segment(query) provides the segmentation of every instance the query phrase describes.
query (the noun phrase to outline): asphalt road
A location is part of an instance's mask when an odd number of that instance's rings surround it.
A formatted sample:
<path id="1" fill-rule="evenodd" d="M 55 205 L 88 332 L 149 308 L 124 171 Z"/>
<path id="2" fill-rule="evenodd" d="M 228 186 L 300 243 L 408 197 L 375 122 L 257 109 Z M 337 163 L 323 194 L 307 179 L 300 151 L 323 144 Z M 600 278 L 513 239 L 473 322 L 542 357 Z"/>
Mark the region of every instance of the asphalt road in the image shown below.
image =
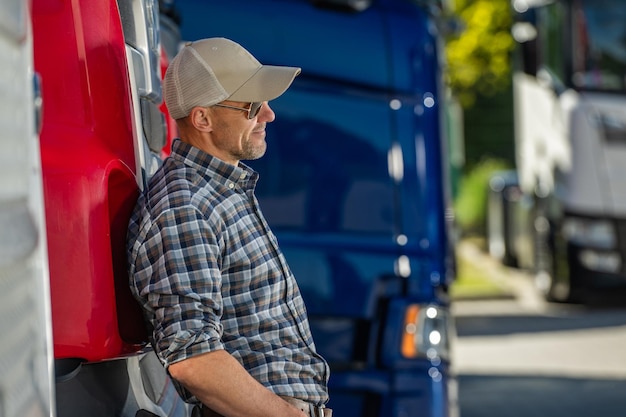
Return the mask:
<path id="1" fill-rule="evenodd" d="M 458 378 L 460 415 L 466 417 L 626 417 L 626 307 L 590 308 L 545 303 L 535 297 L 522 278 L 517 284 L 521 290 L 515 300 L 465 301 L 454 302 L 453 309 L 458 334 L 453 347 L 453 365 Z"/>

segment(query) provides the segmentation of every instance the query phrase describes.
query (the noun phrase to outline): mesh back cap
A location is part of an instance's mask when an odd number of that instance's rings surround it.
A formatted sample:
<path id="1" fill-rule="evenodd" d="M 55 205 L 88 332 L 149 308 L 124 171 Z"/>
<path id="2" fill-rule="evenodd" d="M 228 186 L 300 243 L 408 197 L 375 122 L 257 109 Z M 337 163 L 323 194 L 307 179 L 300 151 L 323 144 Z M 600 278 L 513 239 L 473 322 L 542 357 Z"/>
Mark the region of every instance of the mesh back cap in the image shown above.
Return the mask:
<path id="1" fill-rule="evenodd" d="M 225 100 L 245 102 L 259 102 L 272 100 L 284 93 L 302 69 L 294 67 L 263 65 L 238 43 L 224 38 L 210 38 L 189 43 L 179 52 L 169 65 L 164 78 L 164 99 L 170 115 L 175 119 L 186 117 L 194 106 L 208 107 Z"/>

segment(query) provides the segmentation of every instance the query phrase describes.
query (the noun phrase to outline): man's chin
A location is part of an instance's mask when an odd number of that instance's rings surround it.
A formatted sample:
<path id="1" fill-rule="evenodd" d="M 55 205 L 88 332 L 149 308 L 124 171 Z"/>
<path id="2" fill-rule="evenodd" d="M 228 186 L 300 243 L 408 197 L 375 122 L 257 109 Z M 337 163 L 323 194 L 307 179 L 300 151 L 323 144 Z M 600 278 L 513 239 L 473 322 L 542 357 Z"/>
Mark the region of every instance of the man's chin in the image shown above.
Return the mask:
<path id="1" fill-rule="evenodd" d="M 254 160 L 259 159 L 263 156 L 265 155 L 267 147 L 265 143 L 262 147 L 260 146 L 253 149 L 249 149 L 245 154 L 243 158 L 240 159 L 242 160 Z"/>

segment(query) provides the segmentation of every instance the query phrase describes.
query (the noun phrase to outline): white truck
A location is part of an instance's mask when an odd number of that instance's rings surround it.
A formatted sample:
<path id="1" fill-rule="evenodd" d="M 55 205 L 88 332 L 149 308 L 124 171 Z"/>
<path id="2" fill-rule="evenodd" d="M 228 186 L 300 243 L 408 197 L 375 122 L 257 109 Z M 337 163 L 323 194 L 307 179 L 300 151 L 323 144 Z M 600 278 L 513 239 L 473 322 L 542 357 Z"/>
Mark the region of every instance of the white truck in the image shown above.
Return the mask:
<path id="1" fill-rule="evenodd" d="M 43 198 L 37 126 L 40 119 L 40 101 L 38 83 L 33 68 L 32 35 L 28 5 L 25 1 L 2 1 L 0 5 L 0 54 L 2 58 L 0 66 L 0 207 L 0 330 L 2 334 L 0 348 L 0 415 L 8 417 L 29 416 L 49 416 L 54 408 L 50 306 Z"/>
<path id="2" fill-rule="evenodd" d="M 519 252 L 523 253 L 521 241 L 530 243 L 532 258 L 528 263 L 534 265 L 537 286 L 550 301 L 589 301 L 626 289 L 626 45 L 626 3 L 621 0 L 512 0 L 517 19 L 512 33 L 520 45 L 514 77 L 514 100 L 517 170 L 519 185 L 524 194 L 533 201 L 528 228 L 517 239 Z"/>

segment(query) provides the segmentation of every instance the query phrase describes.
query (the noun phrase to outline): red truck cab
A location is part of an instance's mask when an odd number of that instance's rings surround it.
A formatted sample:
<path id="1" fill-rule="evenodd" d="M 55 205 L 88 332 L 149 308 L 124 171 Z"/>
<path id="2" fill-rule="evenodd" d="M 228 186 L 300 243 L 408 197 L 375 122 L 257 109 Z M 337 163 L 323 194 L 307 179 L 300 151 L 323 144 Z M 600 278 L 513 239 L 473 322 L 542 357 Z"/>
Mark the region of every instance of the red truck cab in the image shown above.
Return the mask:
<path id="1" fill-rule="evenodd" d="M 40 139 L 49 265 L 57 408 L 59 416 L 162 415 L 185 415 L 187 410 L 151 349 L 139 306 L 130 295 L 126 265 L 125 238 L 130 213 L 147 177 L 158 167 L 169 132 L 161 107 L 161 49 L 159 39 L 159 4 L 152 0 L 109 0 L 94 2 L 83 0 L 32 0 L 34 66 L 41 77 L 44 108 Z"/>

